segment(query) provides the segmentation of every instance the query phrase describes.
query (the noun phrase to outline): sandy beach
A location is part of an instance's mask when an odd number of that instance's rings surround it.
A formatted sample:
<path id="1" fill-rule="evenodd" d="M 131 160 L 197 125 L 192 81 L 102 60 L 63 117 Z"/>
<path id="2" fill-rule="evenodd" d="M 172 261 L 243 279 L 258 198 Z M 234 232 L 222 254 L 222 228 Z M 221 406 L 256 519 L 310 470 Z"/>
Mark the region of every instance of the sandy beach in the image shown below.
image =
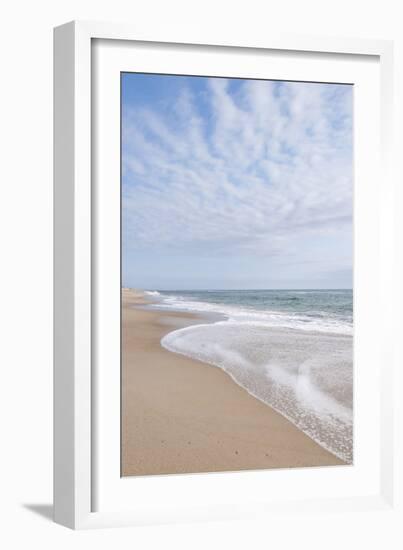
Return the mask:
<path id="1" fill-rule="evenodd" d="M 178 328 L 205 321 L 193 314 L 148 310 L 144 306 L 147 302 L 143 293 L 124 289 L 122 295 L 122 476 L 182 473 L 337 465 L 344 464 L 341 460 L 324 449 L 269 406 L 252 396 L 221 369 L 166 350 L 160 345 L 161 337 Z"/>

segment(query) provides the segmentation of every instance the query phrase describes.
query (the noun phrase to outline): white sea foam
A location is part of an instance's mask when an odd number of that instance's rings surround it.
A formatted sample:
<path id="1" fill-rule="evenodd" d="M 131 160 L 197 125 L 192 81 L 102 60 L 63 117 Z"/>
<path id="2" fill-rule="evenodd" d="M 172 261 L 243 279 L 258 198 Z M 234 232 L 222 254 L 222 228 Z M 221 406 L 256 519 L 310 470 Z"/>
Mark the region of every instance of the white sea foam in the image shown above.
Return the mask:
<path id="1" fill-rule="evenodd" d="M 209 302 L 203 302 L 195 300 L 190 300 L 180 296 L 164 296 L 159 293 L 149 292 L 149 294 L 162 299 L 158 303 L 150 306 L 155 308 L 191 312 L 210 313 L 224 315 L 231 321 L 257 326 L 274 327 L 279 327 L 309 331 L 351 335 L 353 334 L 353 328 L 352 323 L 338 317 L 329 315 L 322 317 L 319 315 L 309 315 L 302 313 L 291 313 L 282 311 L 270 310 L 261 311 L 256 309 Z"/>
<path id="2" fill-rule="evenodd" d="M 171 332 L 162 339 L 161 343 L 165 348 L 222 368 L 239 384 L 256 397 L 274 408 L 321 445 L 348 462 L 352 462 L 353 455 L 352 440 L 352 420 L 353 416 L 352 393 L 352 338 L 348 335 L 305 332 L 276 325 L 270 325 L 267 321 L 259 322 L 232 318 L 226 321 L 191 326 Z"/>

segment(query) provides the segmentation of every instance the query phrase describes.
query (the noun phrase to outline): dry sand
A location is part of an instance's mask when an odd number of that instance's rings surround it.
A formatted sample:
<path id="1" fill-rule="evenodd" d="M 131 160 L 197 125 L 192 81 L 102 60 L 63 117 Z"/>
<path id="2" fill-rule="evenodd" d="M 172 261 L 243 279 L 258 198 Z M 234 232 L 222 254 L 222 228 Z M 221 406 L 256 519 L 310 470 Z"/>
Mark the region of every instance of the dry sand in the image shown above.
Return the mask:
<path id="1" fill-rule="evenodd" d="M 142 293 L 123 289 L 122 296 L 122 476 L 177 473 L 185 473 L 337 465 L 344 463 L 317 444 L 281 415 L 251 395 L 231 379 L 223 370 L 169 351 L 161 347 L 160 341 L 163 336 L 176 328 L 201 321 L 196 315 L 141 309 L 146 300 Z"/>

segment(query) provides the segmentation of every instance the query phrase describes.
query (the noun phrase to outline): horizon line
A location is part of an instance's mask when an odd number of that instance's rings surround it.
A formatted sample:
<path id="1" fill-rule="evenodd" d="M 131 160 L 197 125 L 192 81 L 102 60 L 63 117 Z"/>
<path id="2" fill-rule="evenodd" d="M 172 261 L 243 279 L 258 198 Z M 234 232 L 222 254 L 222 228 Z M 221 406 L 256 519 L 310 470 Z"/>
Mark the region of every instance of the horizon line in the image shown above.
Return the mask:
<path id="1" fill-rule="evenodd" d="M 180 288 L 171 288 L 167 289 L 157 288 L 147 288 L 131 287 L 122 285 L 121 289 L 128 288 L 133 290 L 154 291 L 162 291 L 160 292 L 169 291 L 260 291 L 264 290 L 287 291 L 313 290 L 318 291 L 343 290 L 349 290 L 353 291 L 353 287 L 336 287 L 320 288 L 310 287 L 288 288 L 276 288 L 272 287 L 268 288 L 186 288 L 188 289 Z"/>

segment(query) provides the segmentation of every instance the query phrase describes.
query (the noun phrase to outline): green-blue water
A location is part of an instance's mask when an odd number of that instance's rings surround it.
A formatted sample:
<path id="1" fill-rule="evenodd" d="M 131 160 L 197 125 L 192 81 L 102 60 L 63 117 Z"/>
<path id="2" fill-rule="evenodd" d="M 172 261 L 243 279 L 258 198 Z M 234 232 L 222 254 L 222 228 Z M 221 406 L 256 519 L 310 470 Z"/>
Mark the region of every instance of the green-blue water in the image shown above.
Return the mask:
<path id="1" fill-rule="evenodd" d="M 274 326 L 345 333 L 351 335 L 353 322 L 353 290 L 194 290 L 178 291 L 159 291 L 163 307 L 191 311 L 201 311 L 222 313 L 230 318 L 264 322 Z"/>

